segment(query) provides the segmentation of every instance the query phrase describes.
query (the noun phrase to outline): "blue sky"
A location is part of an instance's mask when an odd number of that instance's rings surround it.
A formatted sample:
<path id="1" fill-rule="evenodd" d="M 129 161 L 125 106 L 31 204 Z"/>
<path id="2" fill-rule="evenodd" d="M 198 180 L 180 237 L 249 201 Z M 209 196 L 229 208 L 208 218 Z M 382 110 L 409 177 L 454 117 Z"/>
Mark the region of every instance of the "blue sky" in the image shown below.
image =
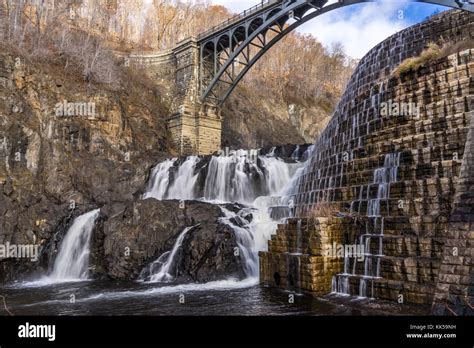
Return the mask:
<path id="1" fill-rule="evenodd" d="M 297 29 L 304 33 L 310 33 L 316 37 L 324 44 L 330 47 L 333 43 L 340 42 L 344 45 L 347 54 L 354 58 L 361 58 L 374 46 L 396 32 L 421 21 L 438 11 L 443 11 L 448 8 L 440 6 L 422 3 L 411 2 L 410 0 L 386 1 L 382 0 L 374 3 L 359 4 L 340 9 L 316 18 Z M 240 12 L 260 2 L 255 0 L 213 0 L 213 3 L 225 6 L 235 12 Z"/>

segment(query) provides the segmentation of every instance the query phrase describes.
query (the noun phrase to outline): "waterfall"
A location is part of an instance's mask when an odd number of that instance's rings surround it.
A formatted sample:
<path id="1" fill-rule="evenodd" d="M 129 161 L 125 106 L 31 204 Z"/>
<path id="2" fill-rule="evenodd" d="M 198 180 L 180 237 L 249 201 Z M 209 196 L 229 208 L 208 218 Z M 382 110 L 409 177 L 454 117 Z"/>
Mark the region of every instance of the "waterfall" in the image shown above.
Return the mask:
<path id="1" fill-rule="evenodd" d="M 349 266 L 350 262 L 349 261 L 349 257 L 348 255 L 344 255 L 344 273 L 342 274 L 347 275 L 349 275 Z"/>
<path id="2" fill-rule="evenodd" d="M 90 245 L 90 241 L 95 222 L 101 210 L 97 209 L 80 216 L 76 218 L 64 237 L 59 248 L 59 252 L 57 256 L 51 274 L 46 278 L 53 283 L 71 281 L 88 280 Z"/>
<path id="3" fill-rule="evenodd" d="M 267 186 L 264 195 L 271 196 L 276 196 L 280 195 L 285 192 L 289 183 L 291 179 L 290 169 L 290 165 L 276 158 L 272 158 L 262 157 L 261 159 L 266 175 L 266 179 Z"/>
<path id="4" fill-rule="evenodd" d="M 297 233 L 296 250 L 296 254 L 302 255 L 302 243 L 301 226 L 301 219 L 298 219 L 297 222 Z"/>
<path id="5" fill-rule="evenodd" d="M 258 259 L 258 252 L 265 249 L 272 232 L 276 230 L 276 222 L 271 220 L 266 210 L 258 211 L 252 210 L 253 214 L 252 223 L 241 216 L 247 214 L 250 208 L 244 209 L 235 213 L 221 206 L 219 207 L 225 216 L 219 218 L 220 222 L 229 226 L 234 232 L 244 272 L 248 278 L 254 278 L 258 277 L 259 268 Z M 170 282 L 175 278 L 179 252 L 185 237 L 187 233 L 198 225 L 185 228 L 178 237 L 171 251 L 165 252 L 156 260 L 144 268 L 139 277 L 140 280 L 148 282 Z"/>
<path id="6" fill-rule="evenodd" d="M 177 159 L 167 160 L 163 162 L 158 164 L 153 170 L 151 175 L 152 179 L 148 186 L 147 191 L 144 195 L 144 199 L 152 197 L 158 199 L 164 199 L 169 185 L 169 171 L 173 166 L 176 160 Z"/>
<path id="7" fill-rule="evenodd" d="M 257 161 L 249 161 L 247 157 L 237 152 L 231 156 L 226 156 L 212 157 L 206 178 L 204 189 L 204 198 L 209 201 L 215 200 L 223 202 L 231 202 L 250 203 L 260 196 L 272 196 L 279 195 L 282 189 L 290 181 L 290 165 L 279 159 L 266 156 L 258 156 Z"/>
<path id="8" fill-rule="evenodd" d="M 172 250 L 164 253 L 155 261 L 146 267 L 142 272 L 139 279 L 144 280 L 151 283 L 156 282 L 170 282 L 175 278 L 177 270 L 177 256 L 185 237 L 188 232 L 198 226 L 199 224 L 193 226 L 185 228 L 179 235 L 173 246 Z"/>
<path id="9" fill-rule="evenodd" d="M 349 263 L 349 258 L 344 258 L 344 273 L 335 275 L 333 279 L 332 291 L 338 293 L 346 295 L 350 294 L 349 283 L 351 277 L 359 278 L 359 297 L 363 298 L 367 297 L 367 282 L 371 281 L 372 298 L 373 296 L 374 280 L 381 277 L 381 257 L 383 257 L 384 217 L 381 211 L 381 202 L 386 202 L 386 210 L 383 214 L 389 214 L 390 184 L 394 182 L 398 181 L 398 170 L 400 165 L 401 153 L 392 153 L 385 155 L 383 167 L 374 169 L 372 182 L 366 186 L 367 193 L 365 201 L 367 202 L 367 221 L 365 234 L 361 235 L 359 243 L 365 247 L 364 252 L 364 257 L 363 274 L 356 274 L 357 268 L 357 259 L 354 259 L 352 275 L 348 273 Z M 364 201 L 363 194 L 365 187 L 361 185 L 358 199 L 351 202 L 351 213 L 353 212 L 355 203 L 358 203 L 358 212 L 360 213 L 361 202 Z M 374 198 L 370 198 L 371 188 L 374 184 L 377 188 L 377 196 Z M 372 240 L 376 246 L 376 251 L 372 252 Z"/>
<path id="10" fill-rule="evenodd" d="M 204 188 L 204 196 L 206 200 L 215 200 L 225 202 L 237 201 L 238 202 L 247 202 L 251 201 L 252 190 L 251 185 L 252 178 L 250 172 L 251 168 L 255 170 L 255 174 L 263 179 L 263 173 L 256 164 L 247 160 L 246 156 L 237 155 L 231 156 L 223 156 L 217 157 L 213 156 L 210 162 Z"/>
<path id="11" fill-rule="evenodd" d="M 296 172 L 302 169 L 303 163 L 287 163 L 280 158 L 272 157 L 276 150 L 274 147 L 268 155 L 249 157 L 249 152 L 241 150 L 231 152 L 227 155 L 213 156 L 209 158 L 202 158 L 195 156 L 190 156 L 178 166 L 178 159 L 167 160 L 159 164 L 153 169 L 150 180 L 143 198 L 197 200 L 218 204 L 229 202 L 238 202 L 247 206 L 237 213 L 220 206 L 224 216 L 219 219 L 221 223 L 228 225 L 234 232 L 241 260 L 246 276 L 250 278 L 258 277 L 259 268 L 258 261 L 258 252 L 266 250 L 271 235 L 276 232 L 278 222 L 289 210 L 285 196 L 292 186 L 292 179 Z M 164 281 L 171 281 L 174 277 L 175 258 L 179 251 L 182 241 L 189 230 L 188 228 L 181 233 L 171 251 L 162 254 L 159 258 L 144 269 L 140 277 L 143 280 L 159 282 Z M 281 208 L 277 219 L 271 219 L 272 206 Z M 242 217 L 248 214 L 250 209 L 253 217 L 251 222 Z M 309 156 L 308 149 L 303 156 Z"/>
<path id="12" fill-rule="evenodd" d="M 258 262 L 258 250 L 254 241 L 254 237 L 249 222 L 237 214 L 230 211 L 222 207 L 221 208 L 225 216 L 219 219 L 221 222 L 231 227 L 234 232 L 239 249 L 239 254 L 244 267 L 244 271 L 247 277 L 257 277 L 259 269 Z"/>
<path id="13" fill-rule="evenodd" d="M 151 179 L 143 198 L 170 199 L 180 199 L 184 200 L 201 199 L 210 202 L 235 202 L 251 204 L 257 198 L 261 196 L 278 196 L 284 191 L 296 169 L 300 167 L 301 163 L 287 163 L 280 159 L 269 155 L 250 157 L 247 150 L 232 151 L 229 155 L 212 156 L 207 164 L 196 170 L 196 166 L 202 159 L 196 156 L 189 156 L 182 164 L 177 167 L 177 159 L 167 160 L 157 165 L 151 173 Z M 205 175 L 203 188 L 198 180 L 201 175 Z"/>
<path id="14" fill-rule="evenodd" d="M 177 174 L 173 183 L 169 188 L 167 195 L 169 197 L 176 197 L 180 199 L 195 199 L 194 189 L 195 191 L 195 185 L 198 175 L 194 174 L 196 165 L 200 162 L 200 158 L 196 156 L 189 156 L 185 162 L 179 167 Z"/>
<path id="15" fill-rule="evenodd" d="M 269 157 L 275 157 L 275 155 L 276 147 L 272 147 L 270 151 L 267 155 Z"/>
<path id="16" fill-rule="evenodd" d="M 300 148 L 299 144 L 292 153 L 290 157 L 291 158 L 294 160 L 298 160 Z"/>
<path id="17" fill-rule="evenodd" d="M 157 165 L 153 170 L 151 175 L 152 179 L 143 197 L 144 199 L 152 197 L 160 200 L 163 199 L 194 199 L 195 197 L 194 193 L 195 185 L 198 175 L 194 173 L 196 165 L 201 160 L 196 156 L 189 156 L 183 164 L 178 169 L 177 174 L 173 176 L 174 180 L 170 180 L 172 176 L 171 171 L 178 159 L 167 160 Z"/>
<path id="18" fill-rule="evenodd" d="M 368 200 L 368 217 L 381 217 L 380 208 L 380 203 L 382 200 L 386 202 L 388 208 L 388 204 L 390 185 L 391 182 L 396 182 L 398 174 L 398 169 L 400 162 L 400 153 L 395 153 L 393 154 L 386 154 L 384 162 L 384 167 L 378 168 L 374 171 L 374 175 L 372 184 L 370 185 L 368 190 L 370 191 L 370 186 L 373 185 L 377 185 L 377 198 Z"/>

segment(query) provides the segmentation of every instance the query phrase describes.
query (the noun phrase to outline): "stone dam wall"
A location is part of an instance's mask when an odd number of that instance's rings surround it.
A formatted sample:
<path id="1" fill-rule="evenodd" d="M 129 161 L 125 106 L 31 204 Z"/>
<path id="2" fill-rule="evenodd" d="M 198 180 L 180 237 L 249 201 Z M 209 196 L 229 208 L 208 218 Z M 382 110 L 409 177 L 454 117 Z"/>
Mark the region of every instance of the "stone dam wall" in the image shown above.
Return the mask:
<path id="1" fill-rule="evenodd" d="M 403 303 L 431 305 L 435 314 L 472 314 L 473 278 L 472 266 L 474 227 L 473 195 L 474 59 L 474 15 L 459 11 L 449 11 L 433 17 L 424 22 L 397 33 L 371 50 L 360 62 L 328 126 L 317 141 L 311 158 L 295 185 L 292 200 L 296 217 L 281 225 L 269 244 L 268 252 L 260 252 L 261 282 L 267 285 L 310 292 L 319 295 L 336 292 L 348 295 L 383 299 Z M 427 58 L 412 69 L 396 74 L 398 67 L 411 57 L 419 57 L 431 42 L 451 48 L 444 53 Z M 329 245 L 363 245 L 364 259 L 328 257 Z"/>

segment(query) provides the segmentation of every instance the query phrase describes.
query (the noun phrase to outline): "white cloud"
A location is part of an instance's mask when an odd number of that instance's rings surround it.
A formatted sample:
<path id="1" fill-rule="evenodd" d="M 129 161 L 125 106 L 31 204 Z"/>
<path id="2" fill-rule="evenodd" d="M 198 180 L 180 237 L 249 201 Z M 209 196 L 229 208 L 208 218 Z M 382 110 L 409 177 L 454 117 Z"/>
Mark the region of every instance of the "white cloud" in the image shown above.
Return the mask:
<path id="1" fill-rule="evenodd" d="M 344 45 L 347 54 L 355 58 L 361 58 L 372 48 L 391 35 L 409 26 L 411 24 L 404 19 L 398 19 L 398 10 L 406 5 L 405 1 L 396 2 L 372 3 L 354 5 L 347 9 L 340 9 L 323 15 L 312 20 L 299 28 L 299 31 L 312 34 L 320 41 L 324 44 L 329 46 L 334 43 L 340 42 Z"/>

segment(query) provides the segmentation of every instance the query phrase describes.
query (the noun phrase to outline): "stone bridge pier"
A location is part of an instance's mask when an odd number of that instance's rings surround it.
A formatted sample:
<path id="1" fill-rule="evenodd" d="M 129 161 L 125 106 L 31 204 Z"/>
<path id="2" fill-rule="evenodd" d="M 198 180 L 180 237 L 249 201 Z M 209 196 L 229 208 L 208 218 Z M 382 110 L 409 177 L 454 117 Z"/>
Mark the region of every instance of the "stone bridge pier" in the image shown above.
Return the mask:
<path id="1" fill-rule="evenodd" d="M 124 59 L 125 65 L 133 65 L 144 69 L 151 75 L 158 72 L 155 76 L 166 76 L 165 82 L 169 85 L 171 112 L 167 120 L 167 126 L 171 134 L 176 147 L 181 155 L 202 155 L 211 154 L 221 149 L 221 128 L 222 122 L 221 109 L 217 102 L 212 102 L 209 98 L 202 102 L 200 93 L 199 47 L 197 38 L 192 37 L 178 43 L 174 48 L 158 52 L 123 54 L 116 52 L 118 56 Z"/>
<path id="2" fill-rule="evenodd" d="M 168 120 L 168 128 L 171 133 L 174 142 L 179 151 L 183 155 L 189 155 L 193 154 L 202 155 L 211 154 L 220 150 L 221 146 L 221 130 L 222 126 L 221 109 L 217 104 L 210 101 L 200 102 L 199 85 L 199 47 L 196 38 L 193 37 L 179 43 L 172 51 L 173 62 L 175 67 L 175 81 L 177 89 L 177 96 L 173 104 L 173 113 Z"/>

